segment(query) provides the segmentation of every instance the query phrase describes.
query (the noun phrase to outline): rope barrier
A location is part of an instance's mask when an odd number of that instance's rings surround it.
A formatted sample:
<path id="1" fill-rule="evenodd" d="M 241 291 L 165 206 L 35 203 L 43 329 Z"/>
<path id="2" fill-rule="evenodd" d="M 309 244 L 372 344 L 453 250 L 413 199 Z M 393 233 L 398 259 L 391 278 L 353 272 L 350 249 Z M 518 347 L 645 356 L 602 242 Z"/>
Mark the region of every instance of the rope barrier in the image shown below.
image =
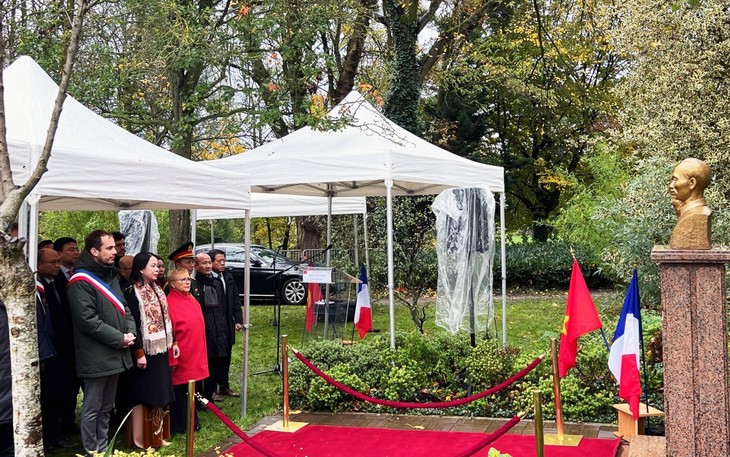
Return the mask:
<path id="1" fill-rule="evenodd" d="M 475 454 L 485 447 L 498 439 L 518 423 L 521 421 L 520 417 L 516 415 L 494 432 L 470 448 L 456 455 L 455 457 L 469 457 Z"/>
<path id="2" fill-rule="evenodd" d="M 198 400 L 200 401 L 214 414 L 238 436 L 247 444 L 260 453 L 267 457 L 281 457 L 280 455 L 272 452 L 263 447 L 244 432 L 234 423 L 214 404 L 206 399 L 201 397 L 198 394 Z"/>
<path id="3" fill-rule="evenodd" d="M 361 393 L 335 380 L 326 374 L 307 359 L 298 351 L 298 350 L 291 348 L 297 358 L 316 374 L 331 385 L 349 394 L 358 399 L 368 402 L 395 408 L 443 408 L 459 406 L 493 394 L 498 392 L 509 386 L 526 375 L 542 362 L 543 356 L 536 358 L 528 365 L 516 374 L 499 384 L 482 392 L 460 399 L 448 401 L 423 403 L 413 402 L 401 402 L 375 398 Z"/>

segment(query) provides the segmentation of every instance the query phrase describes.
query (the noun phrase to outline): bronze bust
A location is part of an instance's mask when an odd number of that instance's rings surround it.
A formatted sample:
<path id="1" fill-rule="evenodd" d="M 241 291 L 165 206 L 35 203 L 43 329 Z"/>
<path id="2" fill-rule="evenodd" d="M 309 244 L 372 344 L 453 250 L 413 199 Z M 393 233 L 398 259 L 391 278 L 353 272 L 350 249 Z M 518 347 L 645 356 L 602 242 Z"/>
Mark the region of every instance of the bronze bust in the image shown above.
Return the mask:
<path id="1" fill-rule="evenodd" d="M 703 194 L 711 179 L 709 167 L 701 160 L 693 158 L 687 158 L 674 168 L 669 186 L 673 206 L 678 217 L 677 223 L 671 235 L 670 242 L 670 249 L 711 249 L 711 224 L 712 210 L 706 206 Z"/>

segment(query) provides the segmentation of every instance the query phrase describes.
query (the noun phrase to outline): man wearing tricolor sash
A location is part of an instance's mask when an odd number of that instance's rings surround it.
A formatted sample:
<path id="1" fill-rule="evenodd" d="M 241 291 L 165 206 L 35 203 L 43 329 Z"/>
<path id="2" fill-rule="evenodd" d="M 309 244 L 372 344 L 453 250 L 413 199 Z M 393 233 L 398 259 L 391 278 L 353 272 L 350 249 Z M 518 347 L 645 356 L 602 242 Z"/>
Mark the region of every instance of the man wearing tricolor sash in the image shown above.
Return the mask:
<path id="1" fill-rule="evenodd" d="M 103 451 L 107 448 L 110 413 L 113 406 L 119 374 L 130 368 L 132 364 L 129 348 L 135 340 L 135 323 L 123 297 L 114 266 L 115 253 L 114 240 L 112 234 L 98 229 L 87 236 L 84 249 L 81 253 L 75 266 L 75 272 L 68 284 L 68 294 L 74 330 L 77 375 L 84 380 L 84 398 L 80 423 L 82 443 L 87 452 Z"/>

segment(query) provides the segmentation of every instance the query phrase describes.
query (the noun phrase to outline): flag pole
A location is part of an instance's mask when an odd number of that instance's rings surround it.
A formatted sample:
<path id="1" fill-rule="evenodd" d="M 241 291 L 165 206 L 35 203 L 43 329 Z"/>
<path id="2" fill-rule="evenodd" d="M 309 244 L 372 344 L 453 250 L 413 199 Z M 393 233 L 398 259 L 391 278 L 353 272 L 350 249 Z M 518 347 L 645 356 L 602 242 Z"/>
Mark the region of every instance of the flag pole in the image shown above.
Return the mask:
<path id="1" fill-rule="evenodd" d="M 556 423 L 557 435 L 543 435 L 543 440 L 544 444 L 562 446 L 575 447 L 579 445 L 583 435 L 566 435 L 564 432 L 564 425 L 562 413 L 562 403 L 560 393 L 560 382 L 558 360 L 558 344 L 556 338 L 551 338 L 551 345 L 553 380 L 554 401 L 556 416 Z"/>
<path id="2" fill-rule="evenodd" d="M 564 425 L 562 411 L 562 402 L 560 390 L 560 381 L 558 363 L 558 346 L 556 338 L 551 338 L 552 372 L 553 370 L 553 387 L 557 434 L 559 442 L 564 442 Z"/>
<path id="3" fill-rule="evenodd" d="M 638 304 L 639 312 L 638 318 L 639 326 L 639 339 L 641 355 L 641 359 L 643 371 L 644 385 L 644 395 L 646 408 L 646 412 L 649 413 L 648 386 L 648 377 L 646 365 L 645 352 L 643 338 L 643 326 L 641 314 L 641 305 L 640 299 Z M 645 426 L 645 432 L 647 432 L 649 427 L 648 421 L 646 421 Z M 637 269 L 634 267 L 633 275 L 638 275 Z M 637 286 L 638 284 L 638 277 L 637 279 Z"/>
<path id="4" fill-rule="evenodd" d="M 600 330 L 602 336 L 608 353 L 610 354 L 610 347 L 607 340 L 603 327 L 601 327 Z"/>

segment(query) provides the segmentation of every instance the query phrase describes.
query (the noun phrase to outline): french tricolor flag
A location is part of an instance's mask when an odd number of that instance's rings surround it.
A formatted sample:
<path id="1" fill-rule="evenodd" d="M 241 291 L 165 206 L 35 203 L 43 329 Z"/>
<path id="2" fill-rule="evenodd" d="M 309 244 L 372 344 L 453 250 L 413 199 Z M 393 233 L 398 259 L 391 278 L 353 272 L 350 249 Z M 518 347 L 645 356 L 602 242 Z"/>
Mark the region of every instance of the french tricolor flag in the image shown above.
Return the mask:
<path id="1" fill-rule="evenodd" d="M 361 265 L 360 278 L 361 283 L 358 286 L 358 290 L 354 320 L 355 327 L 358 331 L 360 338 L 364 338 L 365 334 L 372 329 L 372 321 L 370 297 L 365 265 Z"/>
<path id="2" fill-rule="evenodd" d="M 641 388 L 639 366 L 640 340 L 641 342 L 639 296 L 637 272 L 634 270 L 610 351 L 608 364 L 619 385 L 619 397 L 627 401 L 635 421 L 639 418 L 639 405 L 641 393 Z"/>

